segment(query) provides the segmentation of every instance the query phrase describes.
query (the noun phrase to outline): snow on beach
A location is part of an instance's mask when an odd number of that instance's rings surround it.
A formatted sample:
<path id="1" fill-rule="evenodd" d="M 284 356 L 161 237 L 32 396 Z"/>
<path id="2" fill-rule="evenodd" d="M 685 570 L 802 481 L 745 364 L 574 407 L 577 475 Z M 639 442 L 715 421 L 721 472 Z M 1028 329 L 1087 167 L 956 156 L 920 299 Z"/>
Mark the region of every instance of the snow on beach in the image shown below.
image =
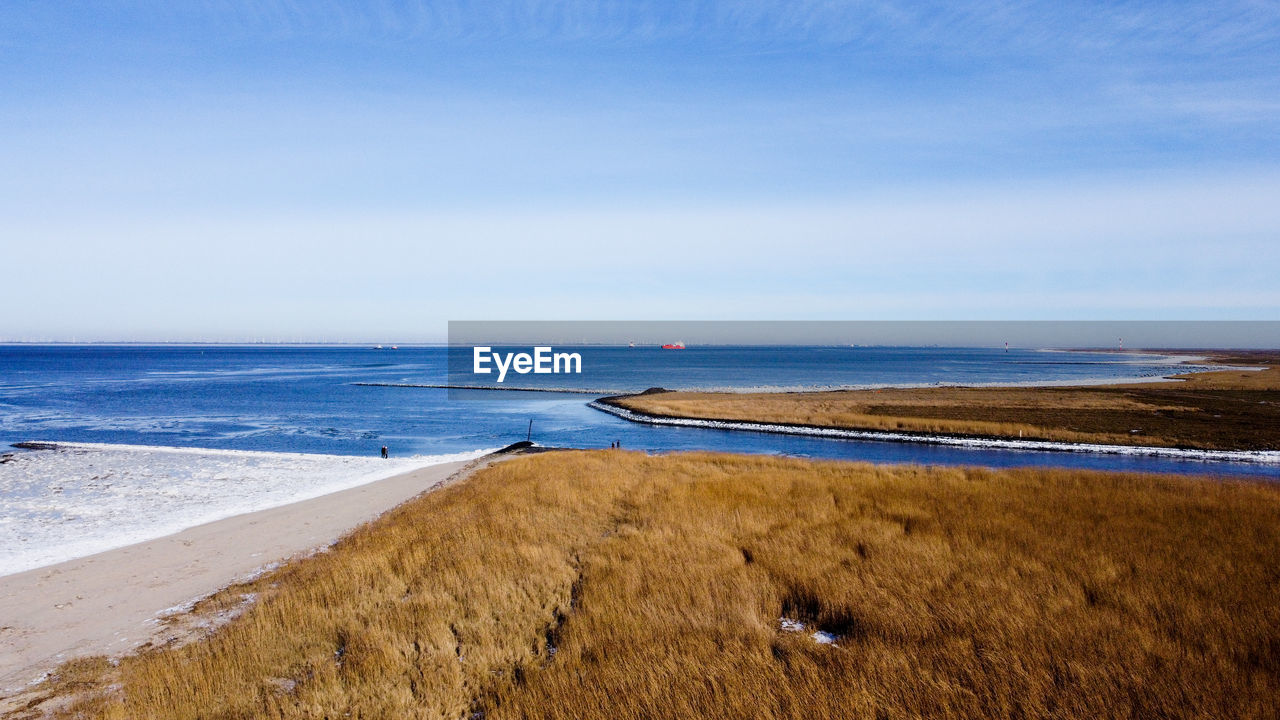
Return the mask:
<path id="1" fill-rule="evenodd" d="M 12 452 L 0 464 L 0 576 L 40 567 L 175 533 L 187 528 L 240 514 L 278 506 L 354 487 L 430 465 L 474 459 L 492 450 L 386 459 L 370 457 L 58 442 L 49 449 Z"/>

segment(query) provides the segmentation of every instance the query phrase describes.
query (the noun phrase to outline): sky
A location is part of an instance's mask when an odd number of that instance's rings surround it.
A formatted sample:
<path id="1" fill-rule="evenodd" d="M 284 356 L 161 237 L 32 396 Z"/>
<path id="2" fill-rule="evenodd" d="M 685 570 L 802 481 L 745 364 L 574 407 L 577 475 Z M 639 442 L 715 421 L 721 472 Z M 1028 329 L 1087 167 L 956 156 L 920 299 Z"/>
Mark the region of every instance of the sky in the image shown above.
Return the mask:
<path id="1" fill-rule="evenodd" d="M 754 2 L 578 2 L 302 3 L 261 1 L 11 2 L 0 11 L 0 340 L 442 341 L 449 320 L 1280 320 L 1280 5 L 1269 2 Z"/>

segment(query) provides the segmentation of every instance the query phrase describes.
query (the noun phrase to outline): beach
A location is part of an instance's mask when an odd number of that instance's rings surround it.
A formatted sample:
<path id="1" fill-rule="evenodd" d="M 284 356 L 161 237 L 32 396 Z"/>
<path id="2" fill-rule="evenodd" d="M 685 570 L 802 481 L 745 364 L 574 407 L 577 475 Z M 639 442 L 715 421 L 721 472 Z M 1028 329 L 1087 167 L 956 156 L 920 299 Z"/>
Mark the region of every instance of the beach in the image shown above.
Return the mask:
<path id="1" fill-rule="evenodd" d="M 282 506 L 239 515 L 193 527 L 168 536 L 0 578 L 0 696 L 20 691 L 63 662 L 77 656 L 100 654 L 116 656 L 148 643 L 162 644 L 191 629 L 169 630 L 158 618 L 188 608 L 196 600 L 285 561 L 327 547 L 340 536 L 414 496 L 447 483 L 471 463 L 460 461 L 429 466 L 360 486 Z"/>
<path id="2" fill-rule="evenodd" d="M 1009 576 L 1000 591 L 1026 600 L 1006 618 L 1009 628 L 1040 621 L 1036 583 L 1051 585 L 1081 632 L 1096 632 L 1100 605 L 1107 625 L 1138 617 L 1145 625 L 1135 644 L 1165 632 L 1147 600 L 1207 613 L 1259 596 L 1253 582 L 1272 567 L 1241 539 L 1197 550 L 1200 567 L 1242 562 L 1258 571 L 1223 590 L 1199 575 L 1195 594 L 1182 593 L 1170 548 L 1186 547 L 1197 533 L 1224 537 L 1239 512 L 1254 512 L 1243 530 L 1272 542 L 1275 490 L 1243 482 L 1055 469 L 925 468 L 922 460 L 898 467 L 698 453 L 559 452 L 506 464 L 442 492 L 417 497 L 467 476 L 497 457 L 480 453 L 393 458 L 82 443 L 33 443 L 5 459 L 15 516 L 30 523 L 0 561 L 45 564 L 0 576 L 0 714 L 72 716 L 198 716 L 214 704 L 247 713 L 250 705 L 308 717 L 314 709 L 408 713 L 436 701 L 443 716 L 490 711 L 507 700 L 545 707 L 551 695 L 579 698 L 583 685 L 553 675 L 592 665 L 596 647 L 626 648 L 653 623 L 670 625 L 658 646 L 681 641 L 685 611 L 672 605 L 633 625 L 627 636 L 605 636 L 630 610 L 621 606 L 592 630 L 576 630 L 604 598 L 634 598 L 677 580 L 656 578 L 657 567 L 707 565 L 708 576 L 676 594 L 699 601 L 702 592 L 743 591 L 733 615 L 706 642 L 746 644 L 745 657 L 799 658 L 828 679 L 830 703 L 851 702 L 861 691 L 846 683 L 851 656 L 821 653 L 935 653 L 932 641 L 887 630 L 904 619 L 941 627 L 954 620 L 910 604 L 864 627 L 873 598 L 844 598 L 873 574 L 933 608 L 976 602 L 966 589 L 942 601 L 914 576 L 913 552 L 937 564 L 938 577 L 983 578 L 1007 555 L 1032 568 L 1050 558 L 1083 553 L 1091 530 L 1120 521 L 1127 527 L 1108 554 L 1122 553 L 1149 527 L 1173 522 L 1169 537 L 1150 547 L 1159 564 L 1117 586 L 1107 552 L 1039 579 Z M 997 413 L 1052 408 L 1065 419 L 1057 425 L 1012 424 L 973 442 L 1101 457 L 1202 457 L 1275 475 L 1275 358 L 1257 356 L 1254 365 L 1129 386 L 935 388 L 797 393 L 643 393 L 602 401 L 665 421 L 714 428 L 728 410 L 741 420 L 721 424 L 747 437 L 804 431 L 844 438 L 848 421 L 891 423 L 893 447 L 921 447 L 916 429 L 945 433 L 953 426 L 898 424 L 990 421 Z M 1131 688 L 1109 683 L 1095 696 L 1014 678 L 997 668 L 974 666 L 963 671 L 1012 693 L 1086 704 L 1124 697 Z M 1077 651 L 1066 633 L 1055 648 L 1019 646 L 977 614 L 963 633 L 1056 673 L 1048 658 Z M 1202 664 L 1262 651 L 1236 638 L 1247 625 L 1270 623 L 1266 607 L 1251 607 L 1244 620 L 1203 625 L 1216 644 Z M 1176 432 L 1139 447 L 1132 436 L 1086 432 L 1080 418 L 1118 416 L 1125 429 L 1154 410 Z M 759 677 L 804 684 L 810 676 L 766 663 L 748 673 L 727 672 L 731 705 L 760 694 Z M 984 502 L 1018 526 L 997 546 L 962 508 Z M 1033 549 L 1042 524 L 1077 528 L 1076 546 Z M 796 548 L 774 558 L 782 519 L 810 514 L 817 524 L 795 528 Z M 724 540 L 669 559 L 663 545 L 675 536 L 704 542 L 710 526 Z M 998 707 L 958 695 L 945 701 L 960 714 L 993 713 Z M 942 525 L 973 535 L 967 553 L 951 554 Z M 621 683 L 635 699 L 653 691 L 612 669 L 599 683 Z M 1202 711 L 1227 709 L 1190 674 Z M 775 569 L 812 562 L 812 575 L 779 581 Z M 1139 661 L 1118 649 L 1090 673 Z M 1063 505 L 1030 524 L 1045 493 L 1059 497 Z M 654 522 L 670 527 L 616 556 L 611 547 L 643 538 Z M 744 533 L 740 508 L 774 519 Z M 645 579 L 619 581 L 601 568 L 624 564 Z M 813 704 L 785 693 L 772 698 L 776 711 Z M 1162 657 L 1185 653 L 1191 641 L 1179 634 L 1161 650 Z M 829 527 L 840 528 L 822 553 L 805 549 Z M 914 686 L 882 667 L 890 693 Z M 114 548 L 128 532 L 152 532 L 152 539 Z M 132 689 L 188 687 L 184 700 L 159 691 Z M 1258 670 L 1254 663 L 1223 679 L 1233 683 Z M 540 672 L 546 686 L 530 694 L 525 682 Z M 725 514 L 720 527 L 699 519 L 711 510 Z M 963 652 L 929 670 L 946 674 Z M 1154 690 L 1143 702 L 1167 703 L 1171 696 Z M 1162 498 L 1159 515 L 1144 504 L 1148 496 Z M 185 522 L 179 532 L 160 532 L 164 522 Z M 690 700 L 702 716 L 712 699 Z M 1126 560 L 1131 576 L 1142 557 Z M 64 541 L 73 527 L 83 540 Z"/>
<path id="3" fill-rule="evenodd" d="M 458 483 L 406 502 L 320 552 L 218 593 L 195 612 L 241 610 L 236 618 L 197 642 L 107 660 L 90 658 L 67 664 L 28 697 L 33 704 L 17 717 L 186 718 L 229 717 L 616 718 L 652 716 L 702 718 L 1025 717 L 1274 717 L 1277 612 L 1270 591 L 1280 555 L 1280 488 L 1270 484 L 1127 473 L 892 466 L 708 453 L 650 454 L 602 450 L 545 452 L 493 464 Z"/>
<path id="4" fill-rule="evenodd" d="M 1167 3 L 655 2 L 144 2 L 0 2 L 0 215 L 3 219 L 0 336 L 0 720 L 1280 720 L 1280 202 L 1280 2 Z"/>

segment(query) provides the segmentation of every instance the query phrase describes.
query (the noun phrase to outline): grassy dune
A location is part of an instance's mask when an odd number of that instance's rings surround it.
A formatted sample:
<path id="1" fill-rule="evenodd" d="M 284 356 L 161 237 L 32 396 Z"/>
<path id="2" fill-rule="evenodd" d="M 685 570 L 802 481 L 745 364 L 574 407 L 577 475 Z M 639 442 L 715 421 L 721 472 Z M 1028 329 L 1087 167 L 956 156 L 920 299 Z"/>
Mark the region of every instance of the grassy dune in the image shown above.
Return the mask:
<path id="1" fill-rule="evenodd" d="M 664 416 L 766 422 L 857 429 L 949 434 L 1210 449 L 1280 449 L 1280 368 L 1269 367 L 1260 371 L 1230 371 L 1186 375 L 1175 382 L 1094 387 L 1007 388 L 925 388 L 793 393 L 755 393 L 749 394 L 676 392 L 629 396 L 609 400 L 628 409 Z M 1237 358 L 1236 362 L 1269 359 L 1257 355 Z"/>
<path id="2" fill-rule="evenodd" d="M 1042 470 L 929 469 L 703 454 L 656 457 L 616 451 L 547 453 L 499 463 L 456 485 L 410 502 L 319 555 L 213 597 L 202 611 L 235 606 L 245 593 L 258 593 L 253 607 L 206 640 L 125 658 L 115 667 L 98 658 L 71 663 L 43 692 L 74 700 L 44 703 L 61 717 L 156 718 L 908 718 L 1277 717 L 1280 674 L 1280 488 L 1259 485 L 1146 476 Z M 834 647 L 779 627 L 784 615 L 838 636 Z"/>

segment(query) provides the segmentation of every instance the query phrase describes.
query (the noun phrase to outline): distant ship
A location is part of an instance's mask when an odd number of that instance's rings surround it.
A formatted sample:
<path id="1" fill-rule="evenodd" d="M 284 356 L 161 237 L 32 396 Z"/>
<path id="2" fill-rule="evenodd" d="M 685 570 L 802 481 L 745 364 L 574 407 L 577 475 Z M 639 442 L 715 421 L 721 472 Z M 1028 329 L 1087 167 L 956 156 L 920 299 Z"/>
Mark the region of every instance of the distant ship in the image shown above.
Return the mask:
<path id="1" fill-rule="evenodd" d="M 662 349 L 673 350 L 681 350 L 686 349 L 683 342 L 679 342 L 671 344 L 666 344 L 662 345 Z"/>

